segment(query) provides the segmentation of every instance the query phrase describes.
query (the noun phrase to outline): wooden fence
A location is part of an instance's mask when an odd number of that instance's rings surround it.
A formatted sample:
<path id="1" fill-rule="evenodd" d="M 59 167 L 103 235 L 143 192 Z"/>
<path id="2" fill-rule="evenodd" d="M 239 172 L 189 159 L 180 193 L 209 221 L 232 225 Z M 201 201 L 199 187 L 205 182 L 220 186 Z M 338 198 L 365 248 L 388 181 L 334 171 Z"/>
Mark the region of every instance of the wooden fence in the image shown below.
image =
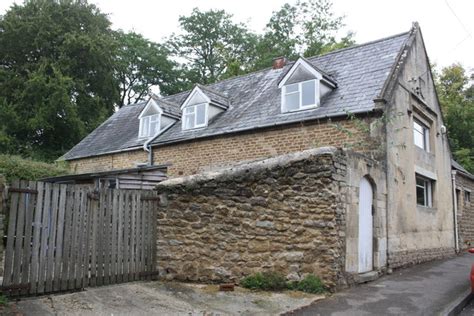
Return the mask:
<path id="1" fill-rule="evenodd" d="M 8 217 L 8 227 L 2 291 L 10 295 L 31 295 L 81 289 L 90 286 L 97 286 L 143 279 L 150 279 L 155 273 L 156 248 L 155 235 L 156 228 L 155 212 L 158 201 L 157 193 L 152 191 L 136 190 L 121 190 L 103 189 L 95 192 L 89 187 L 77 185 L 65 185 L 36 182 L 15 181 L 8 191 L 9 210 Z"/>

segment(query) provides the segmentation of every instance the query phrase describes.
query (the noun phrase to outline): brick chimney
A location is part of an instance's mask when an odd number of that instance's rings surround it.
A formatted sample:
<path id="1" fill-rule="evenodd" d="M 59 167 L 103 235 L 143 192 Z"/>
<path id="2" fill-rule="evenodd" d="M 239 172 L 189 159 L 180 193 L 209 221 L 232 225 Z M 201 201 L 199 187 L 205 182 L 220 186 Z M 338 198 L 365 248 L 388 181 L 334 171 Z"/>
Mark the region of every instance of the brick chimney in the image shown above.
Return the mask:
<path id="1" fill-rule="evenodd" d="M 273 69 L 279 69 L 283 68 L 286 64 L 287 60 L 285 57 L 277 57 L 273 59 Z"/>

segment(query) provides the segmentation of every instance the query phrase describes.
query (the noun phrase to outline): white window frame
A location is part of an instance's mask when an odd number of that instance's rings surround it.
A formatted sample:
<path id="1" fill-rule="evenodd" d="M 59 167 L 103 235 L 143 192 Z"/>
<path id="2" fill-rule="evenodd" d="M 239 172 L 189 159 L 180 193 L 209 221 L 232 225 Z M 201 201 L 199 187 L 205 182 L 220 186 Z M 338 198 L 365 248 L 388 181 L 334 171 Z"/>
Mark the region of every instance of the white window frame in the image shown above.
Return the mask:
<path id="1" fill-rule="evenodd" d="M 189 105 L 183 108 L 182 113 L 182 129 L 185 130 L 191 130 L 199 128 L 206 127 L 208 124 L 208 103 L 197 103 L 199 104 Z M 192 127 L 186 128 L 185 124 L 186 120 L 186 115 L 190 115 L 192 114 L 187 114 L 186 111 L 191 108 L 194 108 L 194 114 L 193 112 L 194 118 L 194 126 Z M 204 112 L 205 110 L 204 119 L 204 123 L 202 124 L 197 124 L 197 112 L 196 107 L 204 105 Z"/>
<path id="2" fill-rule="evenodd" d="M 159 113 L 157 114 L 147 115 L 140 118 L 139 137 L 141 138 L 150 137 L 154 135 L 161 130 L 161 114 Z M 153 121 L 153 123 L 157 122 L 158 124 L 158 129 L 155 133 L 151 133 L 151 126 Z M 148 125 L 146 130 L 147 132 L 145 135 L 145 120 L 148 120 Z"/>
<path id="3" fill-rule="evenodd" d="M 424 150 L 427 152 L 430 152 L 430 128 L 426 125 L 420 121 L 414 118 L 413 123 L 413 138 L 414 144 L 415 146 Z M 423 139 L 423 146 L 419 146 L 415 141 L 415 137 L 416 133 L 421 134 L 421 135 Z M 421 126 L 422 131 L 421 133 L 417 130 L 416 126 L 417 124 L 420 128 Z"/>
<path id="4" fill-rule="evenodd" d="M 144 109 L 140 113 L 138 117 L 139 123 L 138 138 L 147 138 L 153 136 L 161 130 L 161 120 L 163 112 L 157 103 L 151 98 L 150 98 Z M 152 123 L 158 122 L 158 129 L 156 133 L 152 133 L 150 128 Z M 145 130 L 145 121 L 147 126 Z M 150 113 L 153 108 L 155 110 Z"/>
<path id="5" fill-rule="evenodd" d="M 294 112 L 304 110 L 311 109 L 315 108 L 319 106 L 319 88 L 320 80 L 315 79 L 308 80 L 296 83 L 284 85 L 282 88 L 281 99 L 281 109 L 282 113 Z M 303 101 L 302 85 L 302 84 L 313 81 L 315 86 L 315 94 L 314 98 L 315 102 L 314 104 L 306 105 L 302 105 Z M 299 92 L 299 102 L 298 109 L 288 110 L 286 106 L 286 95 L 294 94 Z M 298 92 L 293 92 L 287 93 L 286 88 L 290 85 L 298 85 Z"/>
<path id="6" fill-rule="evenodd" d="M 415 191 L 416 203 L 418 206 L 429 207 L 433 207 L 433 180 L 423 177 L 417 174 L 416 173 L 415 182 L 415 186 L 416 184 Z M 422 188 L 424 193 L 424 204 L 419 204 L 418 201 L 418 188 Z M 418 184 L 419 180 L 423 182 L 423 185 Z"/>

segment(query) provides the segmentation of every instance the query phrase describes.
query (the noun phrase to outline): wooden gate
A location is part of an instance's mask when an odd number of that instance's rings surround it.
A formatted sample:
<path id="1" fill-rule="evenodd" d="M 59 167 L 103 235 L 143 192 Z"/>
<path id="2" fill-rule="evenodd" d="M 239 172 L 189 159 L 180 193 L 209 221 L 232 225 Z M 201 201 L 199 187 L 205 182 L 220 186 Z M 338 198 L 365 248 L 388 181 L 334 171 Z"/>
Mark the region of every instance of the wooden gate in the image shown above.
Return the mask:
<path id="1" fill-rule="evenodd" d="M 89 187 L 74 185 L 65 185 L 36 182 L 15 181 L 8 191 L 9 200 L 8 227 L 2 291 L 9 295 L 31 295 L 81 289 L 90 286 L 97 286 L 143 279 L 150 279 L 155 274 L 156 246 L 156 227 L 155 212 L 158 200 L 157 192 L 140 190 L 120 190 L 104 189 L 95 191 Z"/>

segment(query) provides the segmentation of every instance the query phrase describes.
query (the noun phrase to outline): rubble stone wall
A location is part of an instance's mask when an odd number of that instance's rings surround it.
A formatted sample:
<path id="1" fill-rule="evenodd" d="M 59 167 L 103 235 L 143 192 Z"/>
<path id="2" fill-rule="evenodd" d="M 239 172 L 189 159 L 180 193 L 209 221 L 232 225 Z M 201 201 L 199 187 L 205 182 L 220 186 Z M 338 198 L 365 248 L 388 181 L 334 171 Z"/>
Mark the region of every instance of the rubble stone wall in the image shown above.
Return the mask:
<path id="1" fill-rule="evenodd" d="M 289 280 L 299 279 L 310 273 L 320 276 L 329 287 L 335 288 L 344 284 L 345 245 L 345 208 L 342 195 L 346 172 L 345 153 L 332 147 L 323 147 L 242 165 L 234 168 L 180 178 L 171 179 L 161 183 L 157 188 L 162 198 L 158 219 L 157 262 L 161 276 L 170 279 L 206 282 L 237 282 L 242 278 L 255 272 L 275 271 L 287 276 Z"/>

